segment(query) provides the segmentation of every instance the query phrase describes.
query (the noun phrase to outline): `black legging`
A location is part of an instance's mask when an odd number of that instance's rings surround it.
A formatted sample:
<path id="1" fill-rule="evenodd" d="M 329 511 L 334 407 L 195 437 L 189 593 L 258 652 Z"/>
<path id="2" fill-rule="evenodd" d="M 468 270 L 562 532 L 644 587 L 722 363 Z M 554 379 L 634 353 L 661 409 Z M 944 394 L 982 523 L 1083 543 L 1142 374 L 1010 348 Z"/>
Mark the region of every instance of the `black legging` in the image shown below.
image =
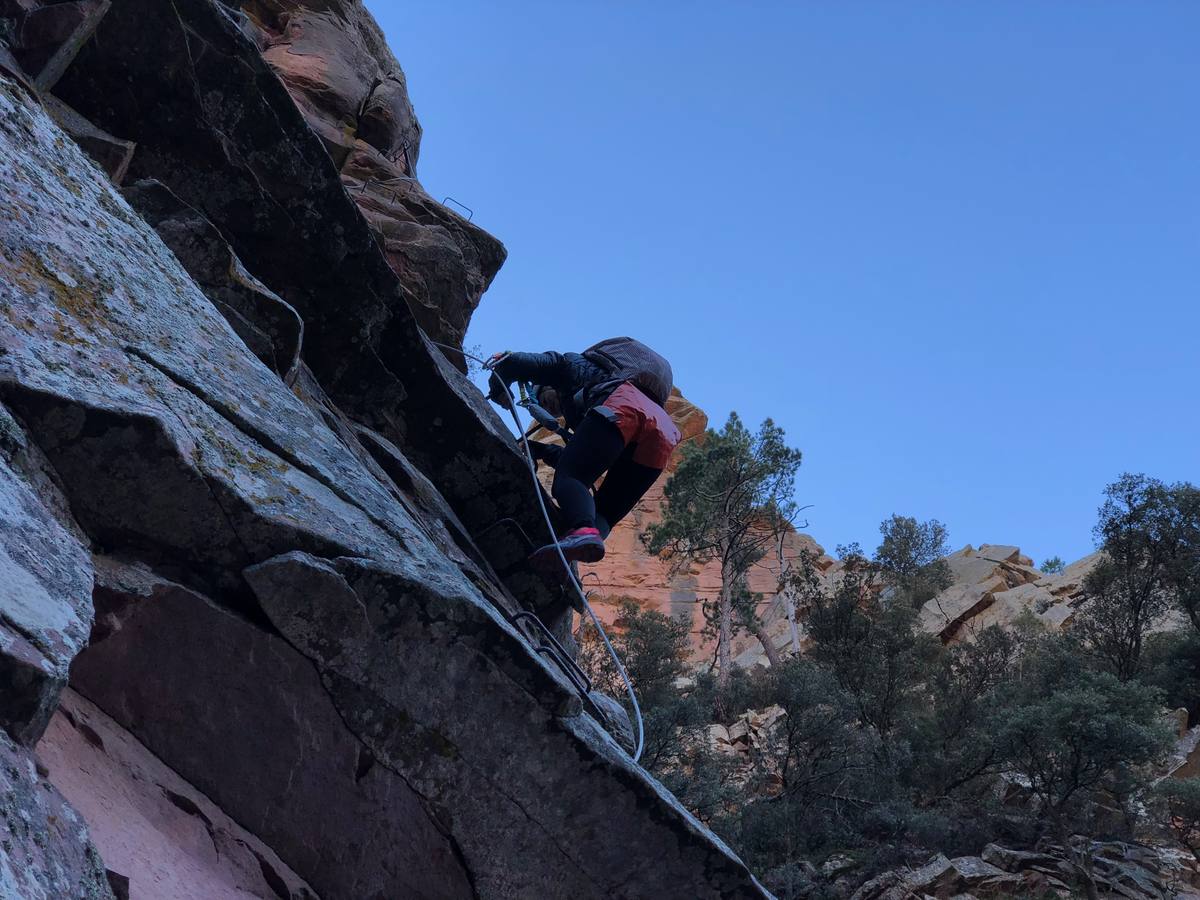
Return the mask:
<path id="1" fill-rule="evenodd" d="M 662 470 L 642 465 L 631 460 L 637 445 L 631 442 L 627 447 L 617 426 L 600 414 L 589 412 L 575 430 L 574 436 L 558 456 L 552 494 L 558 503 L 569 528 L 596 527 L 605 539 L 616 524 L 627 515 L 658 478 Z M 605 471 L 608 475 L 594 497 L 590 489 Z"/>

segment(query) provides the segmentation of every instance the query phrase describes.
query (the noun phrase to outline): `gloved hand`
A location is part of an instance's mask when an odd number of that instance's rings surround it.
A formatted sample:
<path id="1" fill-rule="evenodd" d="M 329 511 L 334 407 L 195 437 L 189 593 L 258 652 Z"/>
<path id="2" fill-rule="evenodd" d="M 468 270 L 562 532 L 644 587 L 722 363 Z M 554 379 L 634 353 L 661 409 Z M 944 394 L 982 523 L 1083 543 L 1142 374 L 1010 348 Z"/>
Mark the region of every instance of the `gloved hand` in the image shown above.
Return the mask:
<path id="1" fill-rule="evenodd" d="M 512 380 L 504 375 L 502 362 L 510 356 L 511 351 L 503 351 L 492 354 L 483 365 L 484 370 L 490 371 L 488 399 L 506 408 L 512 408 L 511 394 L 508 388 Z"/>
<path id="2" fill-rule="evenodd" d="M 495 370 L 496 366 L 500 364 L 505 359 L 510 355 L 511 351 L 503 351 L 492 354 L 485 362 L 483 368 L 490 371 Z"/>
<path id="3" fill-rule="evenodd" d="M 489 390 L 487 395 L 487 399 L 498 404 L 507 409 L 513 409 L 513 399 L 507 383 L 493 370 L 489 378 Z"/>

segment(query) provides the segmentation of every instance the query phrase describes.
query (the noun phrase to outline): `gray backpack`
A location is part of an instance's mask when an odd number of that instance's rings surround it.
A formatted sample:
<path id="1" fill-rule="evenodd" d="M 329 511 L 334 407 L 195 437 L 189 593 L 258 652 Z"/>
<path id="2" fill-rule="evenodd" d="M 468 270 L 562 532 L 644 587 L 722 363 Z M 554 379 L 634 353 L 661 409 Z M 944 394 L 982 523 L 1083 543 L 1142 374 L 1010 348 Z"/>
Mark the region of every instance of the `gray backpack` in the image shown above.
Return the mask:
<path id="1" fill-rule="evenodd" d="M 610 378 L 600 387 L 615 386 L 627 380 L 661 406 L 665 404 L 673 386 L 673 374 L 669 361 L 644 344 L 630 337 L 625 336 L 604 340 L 585 350 L 582 355 L 608 373 Z"/>

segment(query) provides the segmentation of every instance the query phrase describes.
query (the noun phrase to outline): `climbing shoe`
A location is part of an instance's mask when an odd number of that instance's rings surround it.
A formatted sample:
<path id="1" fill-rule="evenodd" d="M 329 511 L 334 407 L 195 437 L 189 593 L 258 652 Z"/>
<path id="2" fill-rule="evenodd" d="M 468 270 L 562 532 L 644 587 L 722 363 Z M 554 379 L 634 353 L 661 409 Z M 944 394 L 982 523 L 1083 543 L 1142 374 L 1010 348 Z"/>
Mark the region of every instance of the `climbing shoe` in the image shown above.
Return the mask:
<path id="1" fill-rule="evenodd" d="M 599 531 L 593 527 L 582 527 L 568 532 L 557 544 L 561 549 L 568 562 L 596 563 L 605 556 L 605 547 Z M 561 566 L 554 544 L 548 544 L 535 551 L 529 559 L 542 570 L 556 565 Z"/>

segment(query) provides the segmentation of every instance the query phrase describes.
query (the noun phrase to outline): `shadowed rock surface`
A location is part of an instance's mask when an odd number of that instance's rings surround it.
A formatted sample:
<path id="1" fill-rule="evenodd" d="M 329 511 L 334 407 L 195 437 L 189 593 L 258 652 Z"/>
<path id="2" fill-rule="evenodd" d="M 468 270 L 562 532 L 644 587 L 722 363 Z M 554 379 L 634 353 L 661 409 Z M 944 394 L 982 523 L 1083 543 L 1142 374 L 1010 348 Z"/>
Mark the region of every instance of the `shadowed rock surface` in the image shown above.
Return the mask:
<path id="1" fill-rule="evenodd" d="M 208 298 L 223 315 L 240 338 L 265 365 L 290 384 L 295 381 L 303 340 L 303 323 L 296 311 L 248 272 L 216 228 L 196 210 L 181 201 L 161 183 L 148 179 L 123 188 L 122 195 L 156 232 Z"/>
<path id="2" fill-rule="evenodd" d="M 169 768 L 95 706 L 68 689 L 37 752 L 49 773 L 48 777 L 88 822 L 92 839 L 112 872 L 135 888 L 133 896 L 152 894 L 158 900 L 204 900 L 215 897 L 278 897 L 287 900 L 312 900 L 317 895 L 265 845 Z"/>
<path id="3" fill-rule="evenodd" d="M 139 842 L 160 854 L 113 871 L 112 883 L 132 896 L 155 896 L 145 882 L 160 864 L 175 884 L 195 864 L 217 883 L 259 878 L 280 897 L 737 897 L 764 896 L 745 866 L 626 756 L 563 677 L 522 635 L 513 611 L 538 608 L 547 619 L 561 608 L 561 592 L 530 574 L 524 547 L 508 528 L 487 528 L 507 515 L 533 535 L 542 528 L 523 461 L 478 392 L 426 341 L 404 283 L 395 274 L 329 155 L 250 38 L 246 18 L 211 0 L 118 0 L 59 84 L 60 95 L 98 124 L 137 139 L 131 177 L 156 179 L 170 190 L 139 184 L 131 192 L 159 231 L 137 214 L 54 123 L 31 93 L 0 75 L 0 401 L 7 410 L 0 501 L 28 524 L 24 545 L 0 528 L 3 571 L 20 588 L 3 595 L 0 664 L 24 676 L 3 709 L 6 730 L 31 744 L 40 737 L 63 689 L 66 669 L 110 737 L 137 761 L 93 760 L 59 720 L 45 748 L 82 808 L 110 795 L 139 810 L 159 808 L 119 787 L 129 772 L 174 771 L 187 787 L 165 787 L 185 801 L 172 804 L 209 828 L 217 856 L 240 827 L 265 849 L 215 858 L 185 850 L 177 814 L 164 815 L 158 837 Z M 55 852 L 85 861 L 91 851 L 81 830 Z M 403 115 L 380 111 L 370 129 L 403 134 Z"/>
<path id="4" fill-rule="evenodd" d="M 72 683 L 139 741 L 300 872 L 321 896 L 391 896 L 470 897 L 471 886 L 451 841 L 440 832 L 423 800 L 396 773 L 374 763 L 373 757 L 346 728 L 311 665 L 287 643 L 187 589 L 159 578 L 145 568 L 102 558 L 97 561 L 97 623 L 91 646 L 76 660 Z"/>
<path id="5" fill-rule="evenodd" d="M 0 725 L 24 745 L 35 743 L 48 722 L 66 681 L 70 662 L 86 641 L 91 623 L 91 563 L 87 552 L 46 462 L 7 410 L 0 404 L 0 685 Z"/>
<path id="6" fill-rule="evenodd" d="M 431 479 L 465 525 L 476 533 L 509 516 L 532 534 L 545 527 L 524 490 L 525 468 L 504 425 L 479 394 L 429 344 L 410 310 L 411 296 L 389 268 L 375 236 L 343 186 L 336 167 L 287 92 L 243 30 L 246 20 L 219 3 L 197 0 L 165 5 L 145 0 L 121 0 L 105 18 L 94 43 L 88 44 L 58 90 L 97 122 L 140 140 L 130 179 L 155 178 L 208 219 L 230 243 L 239 260 L 259 280 L 295 308 L 305 323 L 303 359 L 332 401 L 354 421 L 386 436 Z M 524 566 L 525 548 L 509 529 L 494 529 L 480 544 L 497 571 L 517 593 L 543 592 L 539 604 L 555 602 Z"/>
<path id="7" fill-rule="evenodd" d="M 429 197 L 415 177 L 422 132 L 409 99 L 405 77 L 373 19 L 358 0 L 301 3 L 296 0 L 246 0 L 241 6 L 255 25 L 263 56 L 279 76 L 334 161 L 349 192 L 377 236 L 388 263 L 408 291 L 408 300 L 418 323 L 433 339 L 460 346 L 469 319 L 506 255 L 501 243 L 453 209 Z"/>

